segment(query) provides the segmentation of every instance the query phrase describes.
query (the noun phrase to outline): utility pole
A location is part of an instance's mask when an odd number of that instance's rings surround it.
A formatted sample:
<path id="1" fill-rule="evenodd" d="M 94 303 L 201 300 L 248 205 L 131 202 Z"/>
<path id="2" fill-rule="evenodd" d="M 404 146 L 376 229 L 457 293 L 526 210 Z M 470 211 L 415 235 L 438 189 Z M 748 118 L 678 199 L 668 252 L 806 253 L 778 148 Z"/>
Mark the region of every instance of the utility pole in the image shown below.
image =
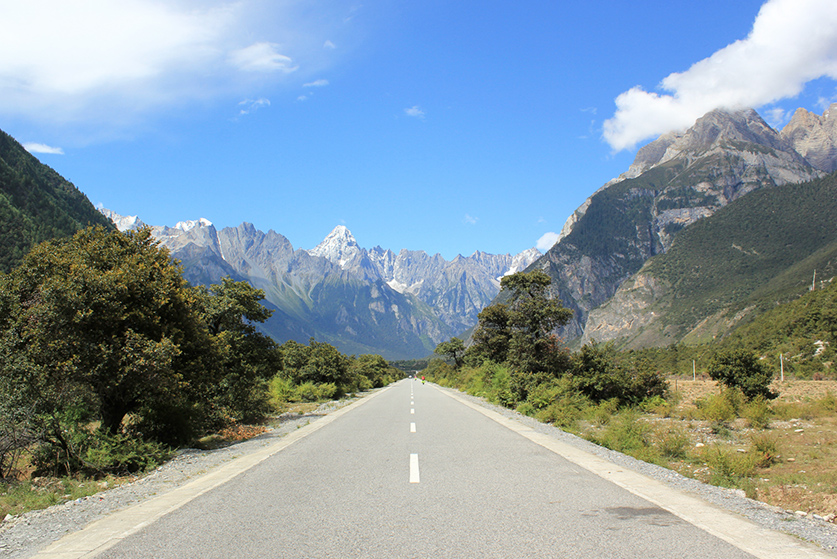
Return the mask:
<path id="1" fill-rule="evenodd" d="M 780 353 L 780 376 L 781 382 L 784 382 L 784 375 L 783 358 L 783 354 Z"/>

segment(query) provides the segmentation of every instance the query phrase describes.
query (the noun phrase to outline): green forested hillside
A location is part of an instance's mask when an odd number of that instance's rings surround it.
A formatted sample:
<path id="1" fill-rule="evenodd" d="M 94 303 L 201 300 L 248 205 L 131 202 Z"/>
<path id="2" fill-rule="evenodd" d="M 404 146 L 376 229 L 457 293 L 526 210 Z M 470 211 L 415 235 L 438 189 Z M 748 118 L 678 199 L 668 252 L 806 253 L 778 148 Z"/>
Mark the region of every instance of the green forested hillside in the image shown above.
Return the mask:
<path id="1" fill-rule="evenodd" d="M 737 329 L 730 337 L 728 344 L 753 349 L 761 355 L 769 354 L 774 355 L 781 354 L 785 356 L 786 371 L 807 376 L 830 368 L 835 356 L 835 344 L 837 344 L 837 283 L 831 282 L 821 288 L 814 290 L 791 302 L 779 306 L 759 316 L 752 322 Z"/>
<path id="2" fill-rule="evenodd" d="M 72 235 L 77 230 L 90 224 L 96 224 L 111 228 L 112 224 L 96 210 L 84 194 L 49 167 L 42 164 L 9 135 L 0 130 L 0 271 L 9 272 L 35 244 L 48 239 Z"/>
<path id="3" fill-rule="evenodd" d="M 665 301 L 668 306 L 663 321 L 667 327 L 678 329 L 683 335 L 708 317 L 721 313 L 729 317 L 744 309 L 750 309 L 749 315 L 753 316 L 799 296 L 811 283 L 815 269 L 820 279 L 827 279 L 837 274 L 837 173 L 816 181 L 767 189 L 749 194 L 730 204 L 713 215 L 679 232 L 670 250 L 650 260 L 643 272 L 664 280 L 672 287 Z"/>

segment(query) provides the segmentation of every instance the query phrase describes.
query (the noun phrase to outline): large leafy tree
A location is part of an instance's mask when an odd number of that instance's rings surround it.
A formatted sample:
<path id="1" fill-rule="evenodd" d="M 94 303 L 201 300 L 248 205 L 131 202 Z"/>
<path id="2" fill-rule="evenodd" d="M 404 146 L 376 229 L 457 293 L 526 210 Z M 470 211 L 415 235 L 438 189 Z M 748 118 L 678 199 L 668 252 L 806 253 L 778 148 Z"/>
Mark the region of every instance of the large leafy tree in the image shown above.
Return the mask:
<path id="1" fill-rule="evenodd" d="M 194 294 L 182 277 L 181 270 L 146 230 L 126 234 L 98 227 L 81 230 L 70 239 L 45 242 L 35 247 L 11 274 L 0 276 L 0 326 L 7 352 L 20 362 L 15 370 L 28 372 L 24 383 L 33 400 L 38 402 L 40 417 L 55 418 L 72 409 L 77 419 L 99 419 L 103 430 L 112 434 L 118 433 L 126 414 L 152 414 L 162 406 L 190 410 L 197 395 L 218 380 L 219 370 L 213 344 L 205 326 L 192 309 Z M 56 422 L 54 434 L 61 436 Z"/>
<path id="2" fill-rule="evenodd" d="M 466 348 L 462 339 L 453 336 L 450 340 L 438 344 L 434 350 L 434 353 L 445 356 L 453 360 L 456 368 L 460 368 L 462 366 Z"/>
<path id="3" fill-rule="evenodd" d="M 714 356 L 708 367 L 708 373 L 712 379 L 722 383 L 729 388 L 739 389 L 748 400 L 760 397 L 766 399 L 776 398 L 778 394 L 770 390 L 770 385 L 773 379 L 773 373 L 765 366 L 753 352 L 742 349 L 730 349 L 721 351 Z"/>
<path id="4" fill-rule="evenodd" d="M 507 294 L 507 301 L 486 307 L 479 315 L 479 324 L 473 338 L 474 342 L 470 350 L 471 358 L 486 359 L 499 363 L 507 363 L 512 369 L 512 388 L 518 401 L 525 398 L 530 388 L 547 377 L 559 375 L 568 365 L 568 353 L 560 348 L 553 332 L 572 318 L 572 311 L 563 307 L 559 301 L 549 297 L 548 290 L 552 279 L 544 272 L 536 269 L 530 272 L 520 272 L 504 277 L 501 281 L 501 287 Z"/>
<path id="5" fill-rule="evenodd" d="M 213 401 L 220 409 L 222 416 L 235 420 L 253 420 L 264 414 L 268 407 L 266 382 L 282 368 L 281 353 L 273 340 L 257 331 L 255 324 L 265 322 L 273 313 L 263 306 L 264 292 L 245 282 L 237 282 L 227 277 L 219 284 L 198 288 L 201 318 L 206 323 L 219 357 L 221 375 L 218 383 L 212 387 Z"/>

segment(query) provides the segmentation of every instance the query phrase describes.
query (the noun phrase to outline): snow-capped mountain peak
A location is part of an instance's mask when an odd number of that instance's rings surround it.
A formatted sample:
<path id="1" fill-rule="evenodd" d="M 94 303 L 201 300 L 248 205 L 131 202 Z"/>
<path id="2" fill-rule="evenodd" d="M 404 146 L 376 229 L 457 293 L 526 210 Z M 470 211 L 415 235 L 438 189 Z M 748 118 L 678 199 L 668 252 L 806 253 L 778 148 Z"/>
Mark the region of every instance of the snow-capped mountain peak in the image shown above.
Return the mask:
<path id="1" fill-rule="evenodd" d="M 541 256 L 541 252 L 537 248 L 533 247 L 514 256 L 509 268 L 498 281 L 502 278 L 524 270 Z"/>
<path id="2" fill-rule="evenodd" d="M 133 216 L 123 216 L 106 208 L 98 207 L 99 212 L 112 221 L 120 232 L 139 230 L 147 225 L 135 215 Z"/>
<path id="3" fill-rule="evenodd" d="M 338 225 L 332 231 L 324 240 L 313 249 L 306 251 L 311 255 L 325 258 L 338 265 L 342 268 L 357 255 L 362 251 L 357 242 L 348 228 L 342 225 Z"/>
<path id="4" fill-rule="evenodd" d="M 212 222 L 205 218 L 201 218 L 197 220 L 190 220 L 177 222 L 174 228 L 184 231 L 188 231 L 196 227 L 209 227 L 213 225 Z"/>

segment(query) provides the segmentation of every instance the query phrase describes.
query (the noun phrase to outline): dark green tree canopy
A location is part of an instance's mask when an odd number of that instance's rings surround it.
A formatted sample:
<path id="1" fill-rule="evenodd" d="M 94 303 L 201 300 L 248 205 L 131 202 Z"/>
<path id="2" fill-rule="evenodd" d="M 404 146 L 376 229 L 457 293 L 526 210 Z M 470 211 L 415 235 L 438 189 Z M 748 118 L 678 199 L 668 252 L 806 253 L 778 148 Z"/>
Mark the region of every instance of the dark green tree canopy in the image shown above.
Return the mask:
<path id="1" fill-rule="evenodd" d="M 45 242 L 35 247 L 11 274 L 0 277 L 0 306 L 5 311 L 1 328 L 13 338 L 14 350 L 24 356 L 40 373 L 30 382 L 43 401 L 53 406 L 67 405 L 67 399 L 83 403 L 99 416 L 106 431 L 115 433 L 126 414 L 137 411 L 160 399 L 178 400 L 201 375 L 203 382 L 211 382 L 217 370 L 209 335 L 190 307 L 191 293 L 178 268 L 147 230 L 125 234 L 96 227 L 82 230 L 70 239 Z"/>
<path id="2" fill-rule="evenodd" d="M 536 269 L 530 272 L 519 272 L 501 279 L 501 287 L 509 293 L 509 301 L 488 306 L 479 315 L 479 325 L 474 335 L 473 354 L 481 358 L 486 358 L 498 363 L 507 362 L 519 370 L 526 372 L 545 371 L 557 364 L 550 361 L 558 352 L 557 341 L 551 333 L 569 321 L 573 313 L 561 305 L 559 301 L 548 297 L 548 289 L 552 281 L 545 272 Z"/>
<path id="3" fill-rule="evenodd" d="M 757 355 L 750 351 L 742 349 L 730 349 L 721 351 L 714 356 L 708 367 L 708 373 L 712 379 L 722 383 L 728 387 L 740 389 L 748 400 L 758 397 L 769 399 L 775 398 L 779 395 L 770 390 L 770 385 L 773 379 L 773 373 L 761 363 Z"/>
<path id="4" fill-rule="evenodd" d="M 568 353 L 561 348 L 553 331 L 568 322 L 572 316 L 572 312 L 562 306 L 560 302 L 547 296 L 551 280 L 545 272 L 537 269 L 530 272 L 519 272 L 501 279 L 501 286 L 508 294 L 508 301 L 487 306 L 479 315 L 479 323 L 473 337 L 473 343 L 465 356 L 469 361 L 479 363 L 485 360 L 507 364 L 512 368 L 511 379 L 511 389 L 518 401 L 525 399 L 530 388 L 547 378 L 561 375 L 569 365 Z"/>
<path id="5" fill-rule="evenodd" d="M 456 368 L 462 367 L 465 351 L 465 346 L 462 339 L 454 337 L 447 341 L 439 343 L 434 350 L 434 353 L 445 356 L 453 360 Z"/>

